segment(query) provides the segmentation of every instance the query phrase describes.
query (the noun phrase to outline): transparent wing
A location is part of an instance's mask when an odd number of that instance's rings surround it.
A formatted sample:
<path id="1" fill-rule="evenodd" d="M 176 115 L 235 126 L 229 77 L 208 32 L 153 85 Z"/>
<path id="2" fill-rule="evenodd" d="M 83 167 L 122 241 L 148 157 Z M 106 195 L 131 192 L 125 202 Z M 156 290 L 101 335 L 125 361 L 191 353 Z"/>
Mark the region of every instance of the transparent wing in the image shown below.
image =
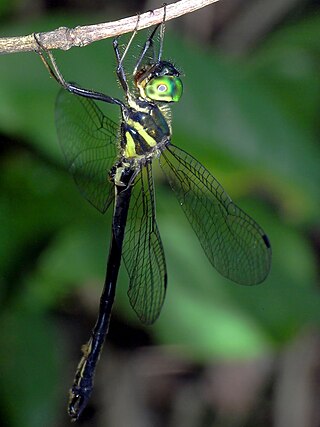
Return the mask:
<path id="1" fill-rule="evenodd" d="M 160 313 L 165 297 L 167 282 L 166 264 L 164 252 L 158 228 L 156 223 L 154 193 L 151 165 L 150 164 L 143 168 L 137 177 L 132 192 L 123 246 L 123 255 L 124 261 L 130 280 L 128 294 L 131 305 L 141 321 L 146 324 L 151 324 L 156 320 Z"/>
<path id="2" fill-rule="evenodd" d="M 117 149 L 118 125 L 104 115 L 94 102 L 90 99 L 74 95 L 63 89 L 59 92 L 57 99 L 55 113 L 57 131 L 61 147 L 65 157 L 68 169 L 73 176 L 75 181 L 83 196 L 102 213 L 106 211 L 114 196 L 113 186 L 109 180 L 108 174 L 116 159 L 117 155 Z"/>
<path id="3" fill-rule="evenodd" d="M 271 248 L 268 238 L 260 226 L 237 206 L 233 202 L 216 179 L 192 156 L 175 146 L 169 145 L 160 158 L 160 164 L 167 178 L 199 240 L 209 260 L 222 275 L 240 284 L 247 285 L 257 284 L 263 281 L 269 273 L 271 258 Z"/>

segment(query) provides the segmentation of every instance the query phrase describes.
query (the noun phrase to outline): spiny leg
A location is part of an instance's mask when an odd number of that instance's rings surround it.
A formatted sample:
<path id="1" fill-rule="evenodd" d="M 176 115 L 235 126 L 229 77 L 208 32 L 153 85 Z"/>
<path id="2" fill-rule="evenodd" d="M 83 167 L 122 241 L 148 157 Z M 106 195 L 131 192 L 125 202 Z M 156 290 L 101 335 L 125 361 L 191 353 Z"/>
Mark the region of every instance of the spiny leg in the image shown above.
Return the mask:
<path id="1" fill-rule="evenodd" d="M 119 105 L 124 108 L 124 104 L 121 101 L 117 99 L 99 92 L 97 92 L 87 89 L 82 88 L 72 83 L 67 82 L 64 78 L 62 74 L 59 69 L 55 59 L 51 51 L 45 48 L 39 40 L 38 35 L 34 34 L 34 38 L 37 44 L 38 48 L 37 52 L 49 73 L 63 88 L 76 95 L 98 100 L 113 104 Z"/>
<path id="2" fill-rule="evenodd" d="M 162 56 L 163 46 L 164 37 L 165 29 L 166 10 L 167 3 L 163 3 L 163 9 L 164 7 L 163 16 L 163 20 L 161 24 L 160 33 L 160 45 L 158 58 L 158 62 L 160 62 Z"/>
<path id="3" fill-rule="evenodd" d="M 165 27 L 166 7 L 166 3 L 163 4 L 163 5 L 164 9 L 164 12 L 163 19 L 162 23 L 158 24 L 157 25 L 148 38 L 145 43 L 142 50 L 134 69 L 133 74 L 137 74 L 136 73 L 139 69 L 144 58 L 149 48 L 153 46 L 153 39 L 156 33 L 160 26 L 160 47 L 158 56 L 157 60 L 153 51 L 153 62 L 159 62 L 161 58 L 162 54 L 163 42 Z"/>
<path id="4" fill-rule="evenodd" d="M 121 54 L 120 56 L 118 41 L 118 37 L 116 37 L 113 41 L 113 46 L 115 53 L 117 61 L 117 66 L 116 70 L 117 76 L 120 82 L 122 87 L 127 94 L 129 90 L 123 66 L 123 61 L 131 45 L 134 38 L 138 31 L 138 26 L 140 19 L 140 14 L 138 14 L 137 17 L 137 22 L 135 28 L 125 49 L 121 57 Z"/>
<path id="5" fill-rule="evenodd" d="M 33 34 L 35 40 L 38 47 L 37 51 L 36 52 L 40 57 L 47 70 L 51 76 L 52 77 L 63 87 L 67 90 L 67 83 L 63 77 L 57 65 L 54 57 L 52 53 L 42 45 L 36 33 Z M 49 56 L 49 60 L 47 59 L 45 55 Z"/>
<path id="6" fill-rule="evenodd" d="M 152 32 L 151 34 L 145 43 L 142 50 L 139 58 L 136 64 L 134 69 L 133 74 L 137 74 L 136 73 L 140 67 L 142 61 L 148 50 L 153 44 L 153 38 L 156 32 L 161 24 L 158 24 Z M 154 59 L 155 61 L 155 58 Z"/>

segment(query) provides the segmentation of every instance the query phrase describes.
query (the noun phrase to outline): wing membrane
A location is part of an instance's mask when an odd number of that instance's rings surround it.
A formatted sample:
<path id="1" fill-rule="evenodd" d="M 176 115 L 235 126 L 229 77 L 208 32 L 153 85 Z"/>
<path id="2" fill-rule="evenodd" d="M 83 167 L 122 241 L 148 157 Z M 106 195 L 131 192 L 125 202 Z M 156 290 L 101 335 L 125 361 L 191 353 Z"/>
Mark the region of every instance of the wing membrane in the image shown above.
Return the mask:
<path id="1" fill-rule="evenodd" d="M 56 125 L 60 144 L 66 160 L 67 166 L 83 196 L 103 214 L 107 209 L 114 197 L 113 187 L 109 181 L 108 177 L 108 173 L 115 161 L 117 154 L 117 149 L 118 125 L 104 115 L 95 103 L 90 99 L 74 95 L 63 89 L 58 94 L 56 105 Z"/>
<path id="2" fill-rule="evenodd" d="M 124 261 L 130 280 L 128 294 L 131 305 L 142 322 L 146 324 L 151 324 L 156 320 L 160 313 L 165 297 L 167 282 L 166 263 L 162 244 L 156 221 L 153 182 L 151 166 L 150 164 L 143 168 L 136 179 L 132 193 L 130 203 L 123 247 L 123 255 Z"/>
<path id="3" fill-rule="evenodd" d="M 192 156 L 175 146 L 169 145 L 160 158 L 160 164 L 167 178 L 199 240 L 209 260 L 222 275 L 240 284 L 249 285 L 257 284 L 263 281 L 269 272 L 271 260 L 271 249 L 269 241 L 261 227 L 250 217 L 237 206 L 233 202 L 216 179 Z"/>

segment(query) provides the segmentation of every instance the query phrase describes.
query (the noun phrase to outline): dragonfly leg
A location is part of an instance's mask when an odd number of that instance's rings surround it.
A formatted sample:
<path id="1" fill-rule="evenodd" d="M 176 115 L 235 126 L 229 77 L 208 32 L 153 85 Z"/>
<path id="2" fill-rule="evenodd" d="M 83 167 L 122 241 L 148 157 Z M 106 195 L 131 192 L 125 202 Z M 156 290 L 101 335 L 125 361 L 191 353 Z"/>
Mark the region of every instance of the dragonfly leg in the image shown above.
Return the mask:
<path id="1" fill-rule="evenodd" d="M 161 24 L 160 33 L 160 45 L 158 57 L 158 62 L 161 60 L 163 48 L 163 44 L 165 29 L 166 11 L 167 4 L 165 3 L 163 3 L 163 20 Z"/>
<path id="2" fill-rule="evenodd" d="M 137 19 L 137 20 L 135 28 L 125 49 L 121 57 L 118 42 L 118 37 L 116 37 L 113 41 L 113 46 L 116 57 L 117 63 L 117 68 L 116 70 L 117 76 L 121 84 L 121 85 L 126 93 L 129 91 L 127 82 L 126 77 L 123 66 L 123 61 L 132 43 L 132 42 L 138 31 L 138 27 L 140 19 L 140 15 L 138 12 Z"/>
<path id="3" fill-rule="evenodd" d="M 125 73 L 122 64 L 122 59 L 120 55 L 118 44 L 118 37 L 113 40 L 113 46 L 116 57 L 117 62 L 117 66 L 116 71 L 118 79 L 124 91 L 127 93 L 129 90 Z"/>
<path id="4" fill-rule="evenodd" d="M 38 46 L 37 54 L 38 53 L 43 63 L 51 76 L 65 89 L 74 94 L 85 97 L 89 98 L 103 101 L 109 103 L 118 105 L 124 108 L 124 104 L 116 98 L 106 95 L 102 93 L 82 88 L 76 84 L 67 82 L 60 71 L 55 59 L 51 51 L 45 48 L 40 41 L 38 35 L 34 34 L 34 38 Z"/>
<path id="5" fill-rule="evenodd" d="M 146 41 L 144 45 L 138 60 L 136 64 L 134 69 L 133 74 L 137 74 L 136 73 L 140 67 L 142 61 L 145 55 L 148 50 L 153 44 L 153 38 L 156 32 L 161 24 L 158 24 L 152 32 L 148 39 Z"/>
<path id="6" fill-rule="evenodd" d="M 153 47 L 153 40 L 156 33 L 159 28 L 160 28 L 160 47 L 158 55 L 157 59 L 153 50 L 153 63 L 159 62 L 161 59 L 163 47 L 163 43 L 165 28 L 166 7 L 166 3 L 163 3 L 164 10 L 163 21 L 157 25 L 156 26 L 146 41 L 143 47 L 141 52 L 134 69 L 133 74 L 137 74 L 136 73 L 139 69 L 144 58 L 148 50 Z"/>

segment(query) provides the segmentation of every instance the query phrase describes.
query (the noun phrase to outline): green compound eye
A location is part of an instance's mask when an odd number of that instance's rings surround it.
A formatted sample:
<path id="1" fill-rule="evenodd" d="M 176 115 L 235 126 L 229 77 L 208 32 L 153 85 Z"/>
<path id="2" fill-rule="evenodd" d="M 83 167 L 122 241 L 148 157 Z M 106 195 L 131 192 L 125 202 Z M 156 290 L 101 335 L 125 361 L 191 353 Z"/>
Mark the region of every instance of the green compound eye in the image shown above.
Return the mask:
<path id="1" fill-rule="evenodd" d="M 181 79 L 179 77 L 171 76 L 162 76 L 151 79 L 148 83 L 145 88 L 145 93 L 147 97 L 153 100 L 167 102 L 175 102 L 179 101 L 183 91 L 183 87 Z"/>

